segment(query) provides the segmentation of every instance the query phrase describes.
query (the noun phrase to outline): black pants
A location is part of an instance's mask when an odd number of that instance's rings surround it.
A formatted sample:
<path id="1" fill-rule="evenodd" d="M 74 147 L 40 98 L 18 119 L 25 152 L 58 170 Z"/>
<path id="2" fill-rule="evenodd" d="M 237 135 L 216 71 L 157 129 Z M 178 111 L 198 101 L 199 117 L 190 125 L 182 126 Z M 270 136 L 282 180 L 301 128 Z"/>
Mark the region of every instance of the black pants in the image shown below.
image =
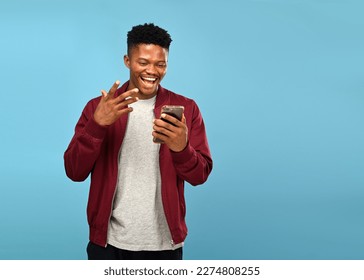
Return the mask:
<path id="1" fill-rule="evenodd" d="M 95 244 L 89 241 L 87 248 L 88 260 L 182 260 L 183 252 L 182 247 L 174 250 L 154 251 L 131 251 L 120 249 L 108 244 L 106 248 Z"/>

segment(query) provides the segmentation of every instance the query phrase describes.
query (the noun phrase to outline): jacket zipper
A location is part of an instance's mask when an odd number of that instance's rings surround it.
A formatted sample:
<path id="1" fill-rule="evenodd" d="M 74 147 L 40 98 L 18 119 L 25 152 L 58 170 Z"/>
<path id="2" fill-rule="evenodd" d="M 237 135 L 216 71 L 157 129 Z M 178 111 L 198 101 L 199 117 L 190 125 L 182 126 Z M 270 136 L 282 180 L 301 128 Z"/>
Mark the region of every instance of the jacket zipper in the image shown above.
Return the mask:
<path id="1" fill-rule="evenodd" d="M 114 190 L 112 198 L 111 206 L 108 222 L 107 232 L 106 236 L 105 249 L 107 246 L 107 240 L 109 227 L 112 214 L 113 208 L 114 200 L 116 193 L 118 185 L 119 171 L 119 160 L 121 148 L 121 146 L 119 151 L 118 158 L 118 162 L 117 166 L 118 170 L 117 174 L 116 187 L 115 185 Z"/>
<path id="2" fill-rule="evenodd" d="M 123 142 L 125 135 L 125 131 L 122 136 L 122 140 L 120 145 L 118 154 L 117 155 L 117 172 L 116 185 L 114 188 L 113 196 L 112 199 L 110 212 L 108 222 L 107 233 L 106 237 L 105 248 L 107 247 L 107 239 L 110 222 L 112 214 L 113 204 L 114 204 L 114 200 L 116 193 L 118 185 L 119 171 L 119 163 L 120 155 L 123 143 Z M 125 128 L 126 128 L 128 120 L 128 118 L 126 118 L 126 123 Z"/>
<path id="3" fill-rule="evenodd" d="M 107 245 L 107 240 L 109 227 L 112 214 L 113 205 L 114 203 L 114 198 L 116 193 L 117 185 L 114 190 L 113 196 L 112 200 L 110 213 L 109 216 L 108 223 L 107 232 L 105 246 L 104 246 L 106 249 Z"/>

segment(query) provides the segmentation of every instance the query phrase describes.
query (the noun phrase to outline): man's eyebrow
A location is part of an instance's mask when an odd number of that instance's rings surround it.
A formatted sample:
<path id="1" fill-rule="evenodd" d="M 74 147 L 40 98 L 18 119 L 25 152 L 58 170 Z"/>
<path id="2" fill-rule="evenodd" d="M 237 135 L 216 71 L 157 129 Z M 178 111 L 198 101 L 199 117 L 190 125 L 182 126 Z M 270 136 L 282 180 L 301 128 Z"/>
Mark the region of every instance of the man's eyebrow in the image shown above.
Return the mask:
<path id="1" fill-rule="evenodd" d="M 149 59 L 147 58 L 140 57 L 136 59 L 139 61 L 144 60 L 145 61 L 149 61 Z M 155 62 L 157 63 L 167 63 L 167 60 L 159 60 L 157 61 Z"/>

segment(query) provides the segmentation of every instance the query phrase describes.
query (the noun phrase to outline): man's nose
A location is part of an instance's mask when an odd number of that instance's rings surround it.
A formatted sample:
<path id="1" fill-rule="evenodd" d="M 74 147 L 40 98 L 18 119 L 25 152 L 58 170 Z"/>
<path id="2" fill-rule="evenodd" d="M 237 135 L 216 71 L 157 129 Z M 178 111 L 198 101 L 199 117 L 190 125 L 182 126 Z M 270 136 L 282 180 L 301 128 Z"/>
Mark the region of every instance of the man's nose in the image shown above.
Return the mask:
<path id="1" fill-rule="evenodd" d="M 156 69 L 155 65 L 150 63 L 149 65 L 148 63 L 147 70 L 146 68 L 147 73 L 153 74 L 157 73 L 157 69 Z"/>

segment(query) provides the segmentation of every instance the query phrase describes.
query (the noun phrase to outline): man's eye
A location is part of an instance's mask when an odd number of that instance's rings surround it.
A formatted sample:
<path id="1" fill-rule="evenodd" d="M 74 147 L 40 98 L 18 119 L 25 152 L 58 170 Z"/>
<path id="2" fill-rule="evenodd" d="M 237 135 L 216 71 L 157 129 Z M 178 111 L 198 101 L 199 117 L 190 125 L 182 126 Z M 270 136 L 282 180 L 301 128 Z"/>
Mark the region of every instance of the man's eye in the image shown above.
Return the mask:
<path id="1" fill-rule="evenodd" d="M 138 63 L 142 66 L 146 66 L 148 64 L 145 62 L 140 62 Z"/>
<path id="2" fill-rule="evenodd" d="M 161 68 L 165 68 L 166 66 L 166 64 L 158 64 L 157 66 Z"/>

